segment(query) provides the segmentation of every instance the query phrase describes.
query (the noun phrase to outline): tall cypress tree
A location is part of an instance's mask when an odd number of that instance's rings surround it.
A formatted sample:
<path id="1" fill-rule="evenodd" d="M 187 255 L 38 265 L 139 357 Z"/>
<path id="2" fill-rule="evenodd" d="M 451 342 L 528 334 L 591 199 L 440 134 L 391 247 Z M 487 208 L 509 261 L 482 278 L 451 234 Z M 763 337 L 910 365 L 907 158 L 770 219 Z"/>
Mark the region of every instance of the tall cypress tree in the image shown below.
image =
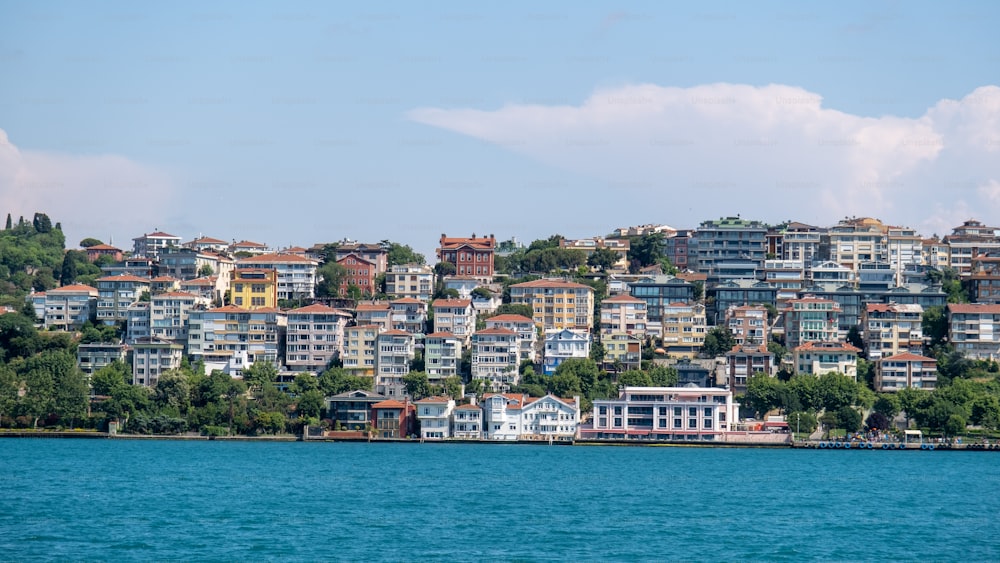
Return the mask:
<path id="1" fill-rule="evenodd" d="M 12 218 L 10 213 L 7 214 L 5 230 L 11 230 L 12 228 Z"/>

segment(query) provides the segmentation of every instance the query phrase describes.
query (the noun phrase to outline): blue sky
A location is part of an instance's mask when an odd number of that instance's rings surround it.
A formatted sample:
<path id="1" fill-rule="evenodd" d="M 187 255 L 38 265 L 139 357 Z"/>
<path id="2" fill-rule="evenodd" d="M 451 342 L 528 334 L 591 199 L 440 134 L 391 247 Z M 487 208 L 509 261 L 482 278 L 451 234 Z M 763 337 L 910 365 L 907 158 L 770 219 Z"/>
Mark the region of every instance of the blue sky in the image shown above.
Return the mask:
<path id="1" fill-rule="evenodd" d="M 603 234 L 618 226 L 654 222 L 686 227 L 723 215 L 831 224 L 845 215 L 873 215 L 938 235 L 969 216 L 1000 224 L 1000 40 L 1000 3 L 852 2 L 813 4 L 774 2 L 691 3 L 513 2 L 491 5 L 464 3 L 248 3 L 8 2 L 0 6 L 0 128 L 8 140 L 0 146 L 0 209 L 27 216 L 42 210 L 64 225 L 70 245 L 89 235 L 127 247 L 131 238 L 158 228 L 188 239 L 200 234 L 286 246 L 342 239 L 398 240 L 430 255 L 439 235 L 493 234 L 527 241 L 557 233 L 572 237 Z"/>

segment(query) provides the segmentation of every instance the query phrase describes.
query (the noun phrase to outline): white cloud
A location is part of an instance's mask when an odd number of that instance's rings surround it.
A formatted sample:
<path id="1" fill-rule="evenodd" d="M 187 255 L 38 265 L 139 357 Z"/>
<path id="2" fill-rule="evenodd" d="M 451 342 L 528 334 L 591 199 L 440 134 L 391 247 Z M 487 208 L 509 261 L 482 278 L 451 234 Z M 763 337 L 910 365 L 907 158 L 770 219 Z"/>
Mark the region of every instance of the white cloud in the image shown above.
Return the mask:
<path id="1" fill-rule="evenodd" d="M 509 105 L 495 110 L 421 108 L 407 114 L 411 120 L 481 139 L 545 163 L 601 181 L 639 197 L 642 209 L 657 209 L 663 221 L 691 225 L 708 218 L 732 214 L 771 220 L 791 219 L 833 222 L 846 215 L 868 215 L 941 233 L 972 214 L 990 221 L 1000 208 L 1000 163 L 1000 87 L 982 86 L 961 100 L 941 100 L 918 118 L 858 116 L 823 107 L 821 96 L 798 87 L 782 85 L 755 86 L 719 83 L 686 88 L 634 85 L 598 91 L 578 106 Z"/>
<path id="2" fill-rule="evenodd" d="M 36 211 L 46 213 L 53 222 L 61 222 L 67 238 L 67 247 L 73 248 L 83 237 L 94 237 L 106 241 L 114 234 L 116 247 L 129 248 L 131 238 L 151 231 L 166 214 L 168 206 L 173 198 L 170 181 L 163 172 L 114 154 L 94 155 L 76 155 L 20 149 L 8 140 L 7 133 L 0 128 L 0 217 L 10 212 L 15 221 L 20 215 L 29 220 Z"/>

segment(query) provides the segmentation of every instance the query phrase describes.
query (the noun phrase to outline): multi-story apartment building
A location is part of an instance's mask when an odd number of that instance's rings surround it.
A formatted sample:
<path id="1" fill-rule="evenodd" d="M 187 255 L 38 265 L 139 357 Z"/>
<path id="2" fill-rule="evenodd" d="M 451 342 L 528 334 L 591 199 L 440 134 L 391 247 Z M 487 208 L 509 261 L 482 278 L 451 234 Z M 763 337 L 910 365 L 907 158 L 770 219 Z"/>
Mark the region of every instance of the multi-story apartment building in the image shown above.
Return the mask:
<path id="1" fill-rule="evenodd" d="M 906 388 L 927 389 L 931 390 L 937 387 L 937 368 L 935 359 L 912 353 L 903 353 L 895 355 L 884 357 L 876 362 L 875 371 L 875 388 L 880 392 L 894 392 Z"/>
<path id="2" fill-rule="evenodd" d="M 271 249 L 266 244 L 253 241 L 243 240 L 238 242 L 234 242 L 228 246 L 228 252 L 233 255 L 239 257 L 264 255 L 272 253 Z"/>
<path id="3" fill-rule="evenodd" d="M 182 281 L 171 276 L 162 275 L 151 278 L 151 286 L 150 290 L 153 295 L 170 292 L 179 291 Z"/>
<path id="4" fill-rule="evenodd" d="M 944 237 L 943 242 L 948 246 L 949 266 L 963 276 L 971 273 L 973 260 L 976 256 L 993 253 L 1000 251 L 1000 228 L 987 226 L 977 220 L 971 219 L 954 228 L 952 233 Z"/>
<path id="5" fill-rule="evenodd" d="M 478 439 L 482 437 L 482 408 L 476 404 L 467 404 L 455 407 L 452 416 L 452 430 L 454 438 L 459 439 Z"/>
<path id="6" fill-rule="evenodd" d="M 131 275 L 147 278 L 153 278 L 157 273 L 158 267 L 155 260 L 150 258 L 134 256 L 125 258 L 120 262 L 113 264 L 101 266 L 101 271 L 108 276 Z"/>
<path id="7" fill-rule="evenodd" d="M 848 343 L 833 341 L 824 342 L 816 341 L 809 341 L 794 348 L 792 352 L 794 366 L 798 374 L 809 374 L 817 376 L 833 372 L 857 379 L 857 359 L 860 349 Z"/>
<path id="8" fill-rule="evenodd" d="M 412 436 L 415 430 L 416 420 L 414 405 L 404 396 L 402 401 L 390 399 L 374 404 L 372 408 L 375 435 L 381 438 L 396 439 Z"/>
<path id="9" fill-rule="evenodd" d="M 327 417 L 333 421 L 333 428 L 344 431 L 365 431 L 370 425 L 374 427 L 374 419 L 372 415 L 372 406 L 386 400 L 386 398 L 373 392 L 361 390 L 354 390 L 326 398 L 327 412 Z"/>
<path id="10" fill-rule="evenodd" d="M 242 377 L 242 371 L 257 362 L 263 361 L 279 366 L 283 349 L 287 320 L 286 315 L 275 309 L 264 309 L 250 310 L 230 305 L 225 307 L 203 310 L 193 310 L 189 312 L 188 352 L 194 361 L 203 360 L 207 374 L 216 369 L 235 377 Z"/>
<path id="11" fill-rule="evenodd" d="M 389 330 L 393 328 L 392 323 L 392 312 L 390 304 L 385 301 L 375 301 L 371 302 L 358 303 L 355 308 L 356 321 L 358 325 L 374 325 L 378 326 L 380 330 Z"/>
<path id="12" fill-rule="evenodd" d="M 451 237 L 442 234 L 439 241 L 439 246 L 436 252 L 439 261 L 450 263 L 455 266 L 455 274 L 462 276 L 472 276 L 490 281 L 494 273 L 495 238 L 492 234 L 487 237 L 478 237 L 473 233 L 471 238 Z"/>
<path id="13" fill-rule="evenodd" d="M 685 303 L 694 301 L 695 287 L 693 283 L 677 277 L 662 275 L 658 275 L 638 280 L 628 285 L 631 296 L 645 301 L 647 305 L 647 332 L 659 333 L 662 322 L 664 308 L 673 303 Z"/>
<path id="14" fill-rule="evenodd" d="M 602 338 L 613 333 L 621 333 L 632 334 L 640 338 L 644 338 L 646 334 L 647 310 L 648 305 L 646 301 L 630 295 L 622 294 L 604 299 L 601 303 L 601 316 L 600 333 Z"/>
<path id="15" fill-rule="evenodd" d="M 160 251 L 158 258 L 159 268 L 158 273 L 162 275 L 169 275 L 181 280 L 189 280 L 208 275 L 215 275 L 229 279 L 235 263 L 231 259 L 212 252 L 202 251 L 179 247 L 172 247 Z"/>
<path id="16" fill-rule="evenodd" d="M 349 255 L 353 255 L 368 262 L 373 265 L 375 275 L 386 273 L 388 269 L 388 251 L 379 244 L 372 244 L 360 243 L 352 241 L 343 241 L 338 244 L 335 253 L 335 257 L 338 262 Z"/>
<path id="17" fill-rule="evenodd" d="M 770 336 L 769 332 L 768 311 L 765 307 L 756 305 L 745 305 L 741 306 L 733 306 L 726 310 L 725 317 L 725 324 L 739 346 L 745 345 L 752 346 L 766 345 Z"/>
<path id="18" fill-rule="evenodd" d="M 630 247 L 630 243 L 629 239 L 606 239 L 602 237 L 592 237 L 594 238 L 577 239 L 573 240 L 565 239 L 560 239 L 559 243 L 560 248 L 582 250 L 586 255 L 588 259 L 597 249 L 606 249 L 615 252 L 617 259 L 610 269 L 618 271 L 627 271 L 629 267 L 628 254 Z"/>
<path id="19" fill-rule="evenodd" d="M 229 302 L 233 305 L 249 309 L 268 308 L 276 308 L 278 303 L 278 285 L 277 270 L 250 268 L 241 268 L 233 270 L 230 286 Z"/>
<path id="20" fill-rule="evenodd" d="M 376 363 L 376 339 L 381 329 L 378 325 L 368 325 L 361 324 L 354 326 L 345 327 L 343 367 L 349 374 L 356 376 L 370 377 L 374 378 Z"/>
<path id="21" fill-rule="evenodd" d="M 154 338 L 146 338 L 135 342 L 132 346 L 132 384 L 155 388 L 161 374 L 180 367 L 183 356 L 183 345 L 171 341 Z"/>
<path id="22" fill-rule="evenodd" d="M 557 332 L 548 333 L 545 337 L 543 360 L 543 374 L 548 375 L 553 375 L 560 364 L 569 359 L 585 359 L 589 357 L 591 345 L 591 337 L 589 332 L 576 330 L 564 329 Z"/>
<path id="23" fill-rule="evenodd" d="M 697 271 L 711 275 L 727 262 L 752 262 L 758 269 L 762 266 L 767 254 L 766 241 L 767 225 L 759 221 L 741 219 L 740 217 L 728 217 L 717 220 L 703 221 L 697 231 Z"/>
<path id="24" fill-rule="evenodd" d="M 909 227 L 891 226 L 886 226 L 887 262 L 889 266 L 896 274 L 894 285 L 899 285 L 903 283 L 902 272 L 912 266 L 923 264 L 923 240 L 915 230 Z"/>
<path id="25" fill-rule="evenodd" d="M 126 316 L 125 343 L 131 344 L 141 339 L 151 337 L 150 316 L 150 310 L 151 302 L 144 302 L 140 301 L 130 306 L 126 312 Z"/>
<path id="26" fill-rule="evenodd" d="M 824 229 L 798 222 L 789 222 L 782 232 L 782 251 L 780 255 L 781 260 L 798 262 L 804 265 L 810 264 L 819 258 L 821 239 Z"/>
<path id="27" fill-rule="evenodd" d="M 153 296 L 150 301 L 149 314 L 149 330 L 152 337 L 175 342 L 183 345 L 187 345 L 190 312 L 197 308 L 206 308 L 209 302 L 192 294 L 180 292 L 170 292 Z"/>
<path id="28" fill-rule="evenodd" d="M 537 357 L 536 347 L 538 340 L 537 328 L 533 320 L 521 315 L 511 314 L 504 314 L 490 317 L 485 320 L 485 328 L 501 328 L 511 330 L 518 334 L 520 341 L 520 350 L 519 357 L 521 361 L 529 360 L 535 361 Z"/>
<path id="29" fill-rule="evenodd" d="M 116 361 L 124 363 L 126 358 L 126 346 L 119 343 L 90 343 L 88 344 L 79 344 L 77 351 L 77 364 L 81 371 L 89 378 L 97 371 L 111 364 Z"/>
<path id="30" fill-rule="evenodd" d="M 424 336 L 424 357 L 425 369 L 428 379 L 431 383 L 438 384 L 445 378 L 459 375 L 459 369 L 463 348 L 461 339 L 450 332 L 434 332 Z"/>
<path id="31" fill-rule="evenodd" d="M 182 247 L 192 249 L 200 252 L 207 251 L 218 253 L 228 252 L 229 243 L 223 240 L 202 236 L 191 241 L 182 244 Z"/>
<path id="32" fill-rule="evenodd" d="M 376 263 L 354 253 L 348 253 L 337 260 L 338 264 L 344 268 L 345 274 L 341 281 L 339 292 L 342 297 L 348 295 L 351 287 L 357 287 L 363 295 L 372 295 L 377 292 L 375 281 L 378 274 Z"/>
<path id="33" fill-rule="evenodd" d="M 1000 256 L 994 255 L 980 255 L 973 258 L 968 280 L 970 284 L 975 302 L 996 304 L 1000 302 Z"/>
<path id="34" fill-rule="evenodd" d="M 483 438 L 490 440 L 546 439 L 571 439 L 577 436 L 580 417 L 580 401 L 578 396 L 571 399 L 558 398 L 551 395 L 541 398 L 532 398 L 525 394 L 502 393 L 485 395 L 482 403 L 483 425 Z"/>
<path id="35" fill-rule="evenodd" d="M 427 303 L 418 299 L 406 297 L 394 300 L 389 303 L 390 309 L 390 320 L 392 329 L 399 330 L 413 334 L 418 337 L 426 332 L 427 316 Z"/>
<path id="36" fill-rule="evenodd" d="M 520 345 L 517 333 L 511 330 L 496 328 L 477 331 L 472 335 L 471 378 L 483 381 L 486 389 L 496 392 L 505 392 L 519 383 L 519 351 Z"/>
<path id="37" fill-rule="evenodd" d="M 669 356 L 692 358 L 698 354 L 703 346 L 706 333 L 706 326 L 705 307 L 698 303 L 675 303 L 664 307 L 662 324 L 663 330 L 662 347 Z"/>
<path id="38" fill-rule="evenodd" d="M 99 293 L 98 289 L 84 284 L 73 284 L 53 289 L 43 293 L 32 294 L 36 297 L 43 299 L 43 314 L 38 315 L 45 329 L 76 330 L 95 317 Z"/>
<path id="39" fill-rule="evenodd" d="M 870 262 L 858 264 L 857 272 L 857 286 L 859 290 L 866 293 L 886 291 L 896 286 L 899 278 L 899 274 L 889 263 Z"/>
<path id="40" fill-rule="evenodd" d="M 181 238 L 158 230 L 133 239 L 133 257 L 139 257 L 152 259 L 156 259 L 161 251 L 170 247 L 179 246 L 181 242 Z"/>
<path id="41" fill-rule="evenodd" d="M 736 393 L 745 393 L 748 378 L 756 374 L 761 373 L 773 376 L 776 371 L 776 361 L 780 362 L 781 358 L 775 358 L 773 353 L 768 350 L 766 345 L 762 344 L 750 345 L 738 345 L 726 353 L 726 374 L 730 390 Z"/>
<path id="42" fill-rule="evenodd" d="M 947 304 L 948 322 L 948 341 L 954 346 L 956 351 L 963 353 L 967 358 L 981 360 L 995 360 L 1000 359 L 1000 305 L 986 304 Z"/>
<path id="43" fill-rule="evenodd" d="M 319 303 L 287 311 L 287 318 L 285 364 L 288 370 L 294 372 L 310 372 L 318 374 L 326 370 L 333 360 L 343 355 L 345 327 L 352 316 L 348 313 Z"/>
<path id="44" fill-rule="evenodd" d="M 887 247 L 887 236 L 885 227 L 879 219 L 867 218 L 854 218 L 842 220 L 828 230 L 822 237 L 821 250 L 821 259 L 835 262 L 851 270 L 857 270 L 859 264 L 866 262 L 887 262 L 888 258 Z"/>
<path id="45" fill-rule="evenodd" d="M 388 330 L 378 334 L 376 338 L 376 350 L 377 348 L 375 391 L 387 397 L 403 397 L 407 393 L 403 379 L 410 371 L 410 367 L 415 357 L 415 341 L 413 335 L 403 331 L 395 330 Z"/>
<path id="46" fill-rule="evenodd" d="M 236 268 L 247 269 L 275 270 L 277 274 L 277 296 L 279 300 L 289 300 L 310 299 L 315 296 L 316 274 L 318 262 L 301 256 L 290 254 L 264 254 L 238 260 Z"/>
<path id="47" fill-rule="evenodd" d="M 123 255 L 122 250 L 110 245 L 104 244 L 99 244 L 85 248 L 85 251 L 89 262 L 95 262 L 99 258 L 103 256 L 108 256 L 116 262 L 122 261 Z"/>
<path id="48" fill-rule="evenodd" d="M 766 282 L 747 279 L 739 279 L 711 285 L 705 290 L 706 300 L 708 306 L 706 312 L 708 319 L 715 325 L 723 324 L 725 320 L 725 313 L 730 307 L 748 305 L 777 306 L 777 299 L 778 289 L 773 285 Z"/>
<path id="49" fill-rule="evenodd" d="M 127 275 L 109 276 L 99 278 L 95 281 L 99 294 L 97 305 L 97 321 L 107 325 L 114 325 L 126 319 L 126 310 L 134 303 L 140 301 L 143 295 L 150 293 L 151 279 L 125 274 Z"/>
<path id="50" fill-rule="evenodd" d="M 386 273 L 386 294 L 393 297 L 417 299 L 426 302 L 430 300 L 434 292 L 434 284 L 435 280 L 434 271 L 430 266 L 413 264 L 391 266 Z"/>
<path id="51" fill-rule="evenodd" d="M 432 396 L 414 402 L 416 409 L 416 417 L 420 424 L 420 438 L 425 439 L 445 439 L 451 437 L 451 417 L 456 405 L 453 398 L 439 396 Z"/>
<path id="52" fill-rule="evenodd" d="M 533 307 L 533 321 L 545 331 L 569 329 L 590 330 L 593 324 L 594 306 L 594 290 L 587 285 L 558 279 L 542 279 L 533 281 L 510 285 L 511 302 L 517 304 L 527 304 Z"/>
<path id="53" fill-rule="evenodd" d="M 800 260 L 770 260 L 765 260 L 763 271 L 763 281 L 776 289 L 776 303 L 781 304 L 797 297 L 798 292 L 802 290 L 806 282 L 804 263 Z"/>
<path id="54" fill-rule="evenodd" d="M 629 439 L 644 438 L 658 440 L 720 441 L 738 420 L 738 405 L 733 402 L 733 392 L 727 389 L 696 387 L 624 387 L 616 399 L 594 399 L 594 413 L 592 425 L 581 429 L 581 435 L 585 438 Z"/>
<path id="55" fill-rule="evenodd" d="M 663 243 L 663 248 L 665 256 L 669 259 L 672 264 L 682 271 L 686 270 L 694 263 L 689 263 L 689 258 L 694 252 L 696 255 L 696 242 L 693 230 L 685 229 L 670 232 L 666 234 Z"/>
<path id="56" fill-rule="evenodd" d="M 922 351 L 923 343 L 922 324 L 923 308 L 918 304 L 890 304 L 867 303 L 862 316 L 862 335 L 868 361 L 872 361 L 904 353 L 918 353 Z"/>
<path id="57" fill-rule="evenodd" d="M 806 280 L 811 283 L 832 283 L 855 286 L 856 282 L 856 274 L 854 270 L 833 261 L 824 261 L 815 263 L 806 268 Z"/>
<path id="58" fill-rule="evenodd" d="M 636 336 L 622 332 L 615 332 L 602 336 L 601 342 L 605 351 L 602 366 L 606 371 L 622 372 L 641 368 L 641 355 L 643 341 Z"/>
<path id="59" fill-rule="evenodd" d="M 475 310 L 470 299 L 438 299 L 432 302 L 434 332 L 449 332 L 461 338 L 464 343 L 468 343 L 471 336 L 475 330 L 476 322 Z"/>
<path id="60" fill-rule="evenodd" d="M 948 245 L 935 235 L 935 236 L 921 240 L 922 248 L 922 265 L 940 269 L 950 266 L 949 249 Z"/>
<path id="61" fill-rule="evenodd" d="M 839 322 L 840 306 L 836 301 L 808 296 L 802 298 L 788 301 L 784 310 L 784 328 L 786 345 L 789 349 L 793 349 L 807 342 L 838 341 L 839 337 Z"/>

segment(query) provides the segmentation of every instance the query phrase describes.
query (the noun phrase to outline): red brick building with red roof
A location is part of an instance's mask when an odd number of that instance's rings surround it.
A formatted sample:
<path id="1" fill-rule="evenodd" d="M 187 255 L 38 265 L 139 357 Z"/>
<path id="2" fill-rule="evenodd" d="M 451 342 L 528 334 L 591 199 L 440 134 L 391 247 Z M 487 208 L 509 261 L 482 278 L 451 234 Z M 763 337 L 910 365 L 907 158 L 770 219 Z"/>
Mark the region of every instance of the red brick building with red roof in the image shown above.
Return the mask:
<path id="1" fill-rule="evenodd" d="M 486 237 L 477 237 L 474 232 L 470 238 L 456 237 L 448 237 L 442 233 L 436 253 L 439 261 L 450 263 L 455 266 L 455 274 L 461 276 L 470 276 L 485 279 L 492 279 L 494 272 L 494 257 L 496 242 L 493 233 Z"/>

